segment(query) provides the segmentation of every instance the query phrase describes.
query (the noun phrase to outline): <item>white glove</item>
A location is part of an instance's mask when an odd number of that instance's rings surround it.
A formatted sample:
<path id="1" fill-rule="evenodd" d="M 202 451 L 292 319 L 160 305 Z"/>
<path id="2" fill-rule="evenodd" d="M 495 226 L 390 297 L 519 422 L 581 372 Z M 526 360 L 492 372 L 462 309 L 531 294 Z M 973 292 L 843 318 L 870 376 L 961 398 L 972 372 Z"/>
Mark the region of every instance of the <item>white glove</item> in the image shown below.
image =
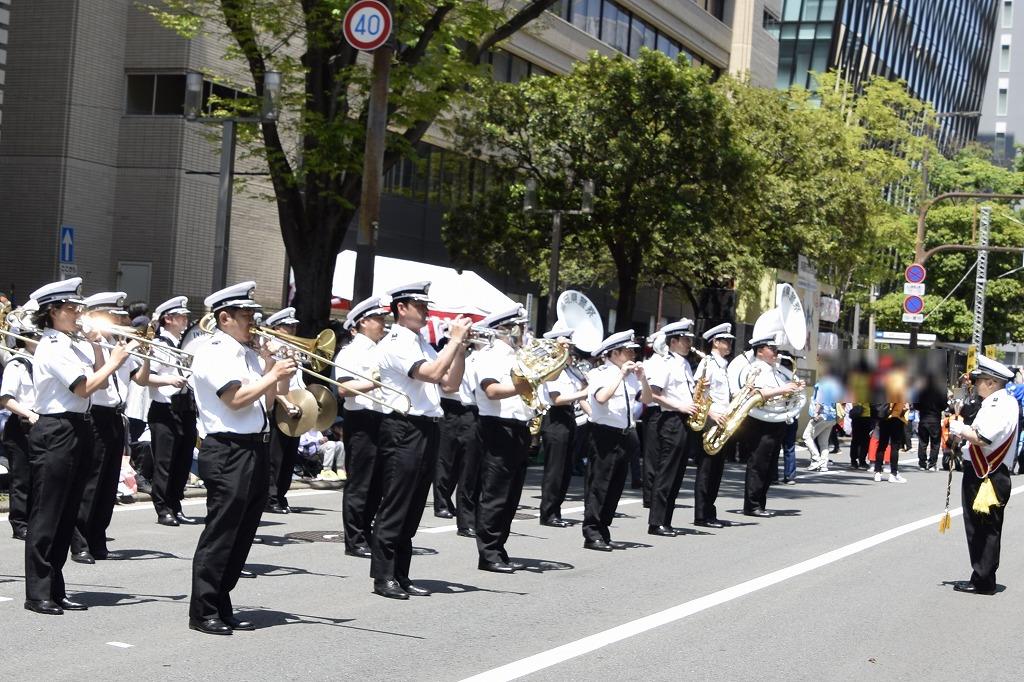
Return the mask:
<path id="1" fill-rule="evenodd" d="M 949 430 L 950 434 L 960 437 L 964 431 L 964 430 L 968 428 L 963 421 L 957 420 L 950 420 L 949 425 Z"/>

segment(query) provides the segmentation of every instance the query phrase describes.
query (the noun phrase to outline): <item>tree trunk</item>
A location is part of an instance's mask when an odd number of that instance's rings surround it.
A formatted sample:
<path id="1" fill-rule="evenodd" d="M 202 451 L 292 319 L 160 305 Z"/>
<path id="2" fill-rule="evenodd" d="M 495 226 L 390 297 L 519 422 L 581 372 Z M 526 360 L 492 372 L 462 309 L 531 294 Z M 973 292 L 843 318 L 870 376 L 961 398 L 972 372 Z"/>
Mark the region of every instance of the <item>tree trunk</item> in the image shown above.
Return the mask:
<path id="1" fill-rule="evenodd" d="M 635 310 L 638 285 L 638 275 L 637 270 L 632 263 L 621 263 L 617 268 L 618 290 L 618 297 L 616 309 L 616 317 L 615 332 L 632 329 L 632 318 Z"/>

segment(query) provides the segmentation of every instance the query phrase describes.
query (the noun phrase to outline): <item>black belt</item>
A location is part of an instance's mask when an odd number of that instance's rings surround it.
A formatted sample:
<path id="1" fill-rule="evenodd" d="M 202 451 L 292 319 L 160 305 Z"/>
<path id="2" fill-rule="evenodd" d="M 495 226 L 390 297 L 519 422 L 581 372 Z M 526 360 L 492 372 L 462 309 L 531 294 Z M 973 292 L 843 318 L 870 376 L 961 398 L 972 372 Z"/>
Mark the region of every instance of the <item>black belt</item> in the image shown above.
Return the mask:
<path id="1" fill-rule="evenodd" d="M 220 440 L 243 444 L 253 444 L 268 443 L 270 439 L 270 433 L 266 432 L 251 434 L 238 434 L 226 432 L 221 432 L 217 433 L 211 433 L 207 436 Z"/>
<path id="2" fill-rule="evenodd" d="M 91 411 L 96 411 L 107 414 L 124 414 L 124 406 L 122 405 L 115 407 L 96 405 L 91 406 Z"/>
<path id="3" fill-rule="evenodd" d="M 442 407 L 446 414 L 460 415 L 469 412 L 478 412 L 477 406 L 464 404 L 459 401 L 447 398 L 442 398 L 440 402 Z"/>
<path id="4" fill-rule="evenodd" d="M 76 421 L 90 421 L 91 417 L 88 413 L 66 412 L 61 413 L 47 414 L 41 414 L 40 417 L 47 417 L 59 419 L 64 419 Z"/>
<path id="5" fill-rule="evenodd" d="M 633 430 L 634 426 L 632 425 L 625 427 L 615 427 L 594 422 L 591 422 L 592 425 L 611 432 L 622 435 L 626 434 L 632 430 Z"/>
<path id="6" fill-rule="evenodd" d="M 396 412 L 392 412 L 384 416 L 390 418 L 406 420 L 415 423 L 438 423 L 440 419 L 439 417 L 420 415 L 401 414 Z"/>
<path id="7" fill-rule="evenodd" d="M 575 409 L 570 405 L 561 405 L 559 406 L 552 406 L 547 412 L 549 416 L 554 417 L 561 416 L 575 418 Z"/>
<path id="8" fill-rule="evenodd" d="M 480 418 L 482 422 L 485 421 L 489 421 L 496 422 L 503 425 L 513 427 L 525 427 L 529 425 L 529 422 L 510 418 L 505 418 L 494 416 L 482 416 Z"/>

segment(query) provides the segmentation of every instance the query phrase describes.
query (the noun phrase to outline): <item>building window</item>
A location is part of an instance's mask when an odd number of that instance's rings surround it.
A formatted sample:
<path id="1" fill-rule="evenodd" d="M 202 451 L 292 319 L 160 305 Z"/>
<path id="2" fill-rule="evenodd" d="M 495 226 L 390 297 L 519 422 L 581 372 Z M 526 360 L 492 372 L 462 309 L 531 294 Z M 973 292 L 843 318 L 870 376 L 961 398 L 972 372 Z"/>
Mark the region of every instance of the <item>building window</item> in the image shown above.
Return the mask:
<path id="1" fill-rule="evenodd" d="M 701 7 L 707 12 L 716 18 L 721 21 L 724 15 L 724 0 L 691 0 L 696 4 Z"/>
<path id="2" fill-rule="evenodd" d="M 763 29 L 771 35 L 775 40 L 779 40 L 780 23 L 780 19 L 774 14 L 767 9 L 765 9 L 763 13 L 763 19 L 762 23 Z"/>
<path id="3" fill-rule="evenodd" d="M 185 74 L 127 74 L 126 79 L 126 96 L 125 111 L 126 115 L 151 116 L 183 116 L 186 78 Z M 245 98 L 254 99 L 250 94 L 204 79 L 203 102 L 201 112 L 204 116 L 214 115 L 214 108 L 222 107 L 225 101 L 237 101 Z"/>
<path id="4" fill-rule="evenodd" d="M 998 79 L 998 88 L 996 112 L 996 116 L 1006 116 L 1008 112 L 1008 97 L 1009 79 L 1003 78 Z"/>
<path id="5" fill-rule="evenodd" d="M 1013 22 L 1013 5 L 1012 0 L 1003 0 L 1001 10 L 1001 26 L 1004 28 L 1012 28 Z"/>
<path id="6" fill-rule="evenodd" d="M 995 127 L 995 137 L 993 149 L 993 160 L 997 162 L 1004 161 L 1007 157 L 1007 147 L 1006 122 L 996 122 Z"/>
<path id="7" fill-rule="evenodd" d="M 492 77 L 495 81 L 517 83 L 531 76 L 538 75 L 550 75 L 551 72 L 524 59 L 503 50 L 490 50 L 484 59 L 492 66 Z"/>
<path id="8" fill-rule="evenodd" d="M 628 53 L 629 45 L 629 27 L 630 13 L 621 9 L 617 5 L 606 1 L 603 8 L 601 39 L 621 52 Z"/>
<path id="9" fill-rule="evenodd" d="M 999 56 L 999 68 L 1000 72 L 1009 72 L 1011 63 L 1011 44 L 1012 34 L 1001 35 L 1001 42 Z"/>
<path id="10" fill-rule="evenodd" d="M 601 0 L 573 0 L 571 10 L 571 23 L 592 36 L 598 37 L 600 33 Z"/>

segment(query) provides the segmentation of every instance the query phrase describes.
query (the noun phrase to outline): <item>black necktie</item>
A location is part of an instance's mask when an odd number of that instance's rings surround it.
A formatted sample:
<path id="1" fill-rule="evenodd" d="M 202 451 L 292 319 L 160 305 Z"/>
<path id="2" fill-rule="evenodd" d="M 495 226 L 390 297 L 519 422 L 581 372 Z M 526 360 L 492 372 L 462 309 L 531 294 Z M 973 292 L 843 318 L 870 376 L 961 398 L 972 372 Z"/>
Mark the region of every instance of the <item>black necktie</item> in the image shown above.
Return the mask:
<path id="1" fill-rule="evenodd" d="M 624 376 L 623 381 L 623 388 L 625 400 L 627 421 L 627 428 L 632 427 L 631 411 L 629 398 L 629 394 L 626 379 Z"/>

